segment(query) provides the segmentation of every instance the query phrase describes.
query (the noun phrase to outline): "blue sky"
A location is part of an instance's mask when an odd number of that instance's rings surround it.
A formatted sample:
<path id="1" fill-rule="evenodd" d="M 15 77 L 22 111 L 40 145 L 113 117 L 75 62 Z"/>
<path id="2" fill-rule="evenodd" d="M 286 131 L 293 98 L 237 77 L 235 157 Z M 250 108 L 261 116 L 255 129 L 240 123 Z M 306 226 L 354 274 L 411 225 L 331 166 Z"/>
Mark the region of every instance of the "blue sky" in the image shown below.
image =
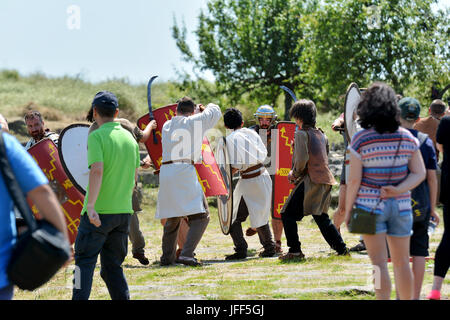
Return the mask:
<path id="1" fill-rule="evenodd" d="M 38 71 L 49 76 L 80 75 L 82 79 L 94 82 L 102 81 L 111 78 L 126 78 L 132 83 L 145 83 L 151 75 L 159 75 L 160 80 L 177 80 L 175 70 L 191 71 L 191 65 L 183 63 L 170 31 L 175 16 L 179 25 L 184 18 L 188 31 L 188 39 L 194 52 L 196 51 L 195 37 L 191 32 L 197 28 L 197 18 L 201 8 L 206 8 L 207 0 L 48 0 L 0 0 L 0 69 L 17 69 L 23 76 Z M 79 9 L 79 20 L 76 19 L 76 12 L 68 10 L 72 5 Z M 440 6 L 450 7 L 450 0 L 440 0 Z M 213 79 L 209 73 L 204 75 L 209 79 Z"/>
<path id="2" fill-rule="evenodd" d="M 201 8 L 205 8 L 208 0 L 90 0 L 42 0 L 36 1 L 14 0 L 0 0 L 0 69 L 15 69 L 24 75 L 35 72 L 41 72 L 50 76 L 75 75 L 80 74 L 83 79 L 95 82 L 115 77 L 127 77 L 131 83 L 146 82 L 151 75 L 159 75 L 161 80 L 177 79 L 174 69 L 191 71 L 191 66 L 181 61 L 181 56 L 171 35 L 174 15 L 179 25 L 184 18 L 189 31 L 193 31 L 197 25 L 197 17 Z M 191 32 L 188 38 L 195 50 L 195 37 Z M 67 11 L 74 4 L 76 11 Z"/>

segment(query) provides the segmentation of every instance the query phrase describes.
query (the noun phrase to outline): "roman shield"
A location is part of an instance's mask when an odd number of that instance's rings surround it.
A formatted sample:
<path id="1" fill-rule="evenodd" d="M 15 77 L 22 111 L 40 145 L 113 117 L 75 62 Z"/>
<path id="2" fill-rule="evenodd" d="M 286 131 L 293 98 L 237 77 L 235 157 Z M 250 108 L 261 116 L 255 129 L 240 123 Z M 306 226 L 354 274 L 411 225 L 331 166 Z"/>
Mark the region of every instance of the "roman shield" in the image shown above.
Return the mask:
<path id="1" fill-rule="evenodd" d="M 228 151 L 226 147 L 226 138 L 222 137 L 219 141 L 216 150 L 216 156 L 218 168 L 227 190 L 227 194 L 217 196 L 218 213 L 220 226 L 222 231 L 225 235 L 229 234 L 232 221 L 233 209 L 233 182 L 232 171 Z"/>
<path id="2" fill-rule="evenodd" d="M 62 130 L 60 134 L 58 147 L 62 166 L 67 175 L 79 192 L 85 195 L 89 179 L 89 172 L 87 156 L 87 144 L 89 128 L 89 124 L 72 124 Z"/>
<path id="3" fill-rule="evenodd" d="M 228 192 L 216 162 L 215 157 L 212 151 L 208 138 L 205 136 L 202 142 L 202 162 L 195 164 L 199 181 L 201 184 L 206 197 L 224 195 L 228 194 Z M 163 126 L 165 122 L 175 116 L 177 104 L 173 104 L 153 110 L 153 116 L 157 123 L 157 127 L 154 132 L 157 140 L 149 139 L 146 141 L 145 145 L 156 170 L 159 170 L 162 162 L 162 155 L 161 132 Z M 150 121 L 149 113 L 138 119 L 137 124 L 140 129 L 143 131 Z"/>
<path id="4" fill-rule="evenodd" d="M 73 244 L 76 238 L 78 228 L 80 221 L 80 214 L 83 207 L 84 197 L 73 184 L 66 174 L 61 163 L 58 149 L 51 139 L 44 139 L 27 150 L 37 163 L 44 173 L 49 181 L 49 184 L 55 193 L 61 205 L 62 210 L 65 215 L 70 242 Z M 40 217 L 39 212 L 34 204 L 29 202 L 32 211 L 38 218 Z"/>
<path id="5" fill-rule="evenodd" d="M 148 139 L 145 143 L 146 148 L 152 161 L 154 165 L 156 170 L 159 170 L 162 162 L 162 154 L 161 135 L 161 131 L 163 126 L 166 121 L 171 119 L 176 113 L 177 104 L 174 104 L 166 106 L 153 110 L 153 116 L 157 123 L 157 127 L 154 131 L 153 135 L 156 136 L 156 140 L 152 139 Z M 144 130 L 150 121 L 150 117 L 148 113 L 138 119 L 137 122 L 138 127 L 142 130 Z"/>
<path id="6" fill-rule="evenodd" d="M 275 157 L 275 174 L 273 175 L 272 202 L 272 218 L 277 219 L 281 219 L 281 211 L 290 193 L 295 186 L 289 182 L 287 178 L 292 166 L 293 146 L 291 143 L 294 141 L 294 136 L 296 128 L 296 124 L 293 122 L 285 121 L 277 122 L 276 129 L 276 133 L 275 137 L 272 137 L 272 143 L 276 143 L 275 150 L 276 150 Z"/>
<path id="7" fill-rule="evenodd" d="M 360 89 L 356 83 L 351 83 L 348 88 L 346 94 L 344 106 L 344 124 L 346 137 L 348 142 L 350 143 L 352 136 L 359 130 L 359 126 L 356 119 L 356 110 L 361 98 Z"/>
<path id="8" fill-rule="evenodd" d="M 351 83 L 348 88 L 346 94 L 344 108 L 344 122 L 345 134 L 349 145 L 350 145 L 352 136 L 360 129 L 360 127 L 356 119 L 356 110 L 361 98 L 361 93 L 359 88 L 356 83 Z M 346 148 L 344 156 L 345 176 L 345 180 L 348 181 L 349 169 L 350 153 L 349 149 Z"/>

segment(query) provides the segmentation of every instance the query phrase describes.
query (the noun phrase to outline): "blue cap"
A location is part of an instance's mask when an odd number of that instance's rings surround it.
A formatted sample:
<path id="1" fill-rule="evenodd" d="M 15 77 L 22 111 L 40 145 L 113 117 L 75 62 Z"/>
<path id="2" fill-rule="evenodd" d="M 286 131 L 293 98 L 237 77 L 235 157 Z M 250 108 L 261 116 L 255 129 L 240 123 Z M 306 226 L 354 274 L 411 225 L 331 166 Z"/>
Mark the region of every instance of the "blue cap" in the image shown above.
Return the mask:
<path id="1" fill-rule="evenodd" d="M 118 100 L 116 96 L 111 92 L 107 91 L 101 91 L 96 94 L 93 100 L 92 105 L 93 106 L 101 106 L 105 108 L 116 109 L 118 108 Z"/>

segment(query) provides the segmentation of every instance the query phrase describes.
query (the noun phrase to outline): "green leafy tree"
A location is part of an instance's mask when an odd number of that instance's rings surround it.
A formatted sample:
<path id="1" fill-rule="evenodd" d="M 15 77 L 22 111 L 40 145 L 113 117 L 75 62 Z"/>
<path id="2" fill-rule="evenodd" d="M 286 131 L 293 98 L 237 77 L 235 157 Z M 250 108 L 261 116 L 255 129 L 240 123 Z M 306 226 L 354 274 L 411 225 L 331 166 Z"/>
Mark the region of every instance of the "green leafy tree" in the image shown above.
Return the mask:
<path id="1" fill-rule="evenodd" d="M 386 81 L 400 94 L 409 94 L 413 92 L 424 96 L 424 92 L 429 98 L 432 83 L 437 82 L 439 87 L 443 87 L 448 83 L 449 65 L 449 18 L 448 11 L 434 11 L 431 6 L 438 1 L 428 0 L 346 0 L 338 1 L 326 0 L 312 16 L 310 28 L 314 44 L 309 48 L 309 55 L 314 58 L 309 72 L 316 76 L 321 91 L 318 96 L 328 105 L 335 105 L 337 101 L 336 97 L 343 94 L 350 82 L 356 82 L 361 86 L 366 86 L 375 81 Z"/>
<path id="2" fill-rule="evenodd" d="M 247 93 L 259 100 L 274 104 L 282 91 L 279 86 L 284 85 L 298 92 L 308 92 L 311 86 L 307 83 L 306 66 L 309 62 L 302 58 L 305 47 L 305 36 L 303 20 L 317 7 L 318 1 L 280 0 L 213 0 L 208 2 L 207 12 L 201 12 L 199 16 L 199 24 L 195 32 L 198 42 L 200 54 L 197 58 L 186 43 L 186 29 L 184 25 L 180 28 L 175 21 L 172 31 L 173 36 L 185 60 L 192 63 L 201 71 L 208 70 L 215 76 L 218 91 L 225 94 L 235 101 Z M 285 97 L 285 118 L 292 102 L 290 97 L 286 92 Z"/>

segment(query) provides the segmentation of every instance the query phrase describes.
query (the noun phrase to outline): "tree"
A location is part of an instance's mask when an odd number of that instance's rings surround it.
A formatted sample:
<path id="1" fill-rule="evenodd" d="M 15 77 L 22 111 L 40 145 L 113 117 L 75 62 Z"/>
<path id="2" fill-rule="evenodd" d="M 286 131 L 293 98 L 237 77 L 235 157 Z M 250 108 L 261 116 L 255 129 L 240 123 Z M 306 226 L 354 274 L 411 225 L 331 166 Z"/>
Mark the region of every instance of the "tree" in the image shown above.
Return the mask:
<path id="1" fill-rule="evenodd" d="M 349 0 L 335 1 L 327 0 L 313 15 L 310 26 L 314 44 L 310 47 L 309 56 L 315 57 L 309 72 L 317 77 L 321 91 L 321 99 L 332 105 L 336 103 L 336 97 L 344 93 L 349 83 L 356 82 L 361 86 L 366 86 L 375 81 L 383 81 L 388 83 L 398 92 L 402 94 L 409 90 L 415 93 L 426 92 L 428 93 L 433 81 L 444 77 L 448 78 L 449 70 L 448 13 L 442 11 L 434 12 L 431 6 L 438 1 L 428 0 Z M 449 82 L 440 84 L 443 88 Z"/>
<path id="2" fill-rule="evenodd" d="M 245 93 L 249 93 L 254 96 L 259 96 L 261 100 L 270 101 L 273 105 L 282 91 L 279 86 L 284 85 L 293 90 L 297 89 L 304 93 L 310 90 L 305 67 L 309 62 L 303 59 L 303 54 L 305 47 L 305 36 L 303 19 L 316 9 L 319 1 L 311 0 L 307 1 L 293 0 L 213 0 L 208 3 L 206 13 L 202 12 L 199 17 L 199 24 L 195 33 L 198 39 L 200 53 L 199 57 L 195 57 L 186 42 L 186 27 L 179 28 L 175 20 L 172 30 L 173 36 L 185 60 L 192 63 L 201 70 L 210 70 L 216 78 L 219 91 L 237 99 Z M 291 97 L 285 92 L 285 119 L 291 104 Z"/>
<path id="3" fill-rule="evenodd" d="M 422 100 L 431 98 L 431 88 L 445 88 L 449 81 L 449 11 L 432 10 L 436 0 L 222 0 L 210 0 L 206 12 L 201 12 L 198 19 L 199 23 L 195 31 L 199 46 L 199 57 L 193 54 L 186 42 L 186 27 L 179 28 L 175 20 L 172 33 L 185 60 L 192 63 L 201 71 L 208 70 L 216 77 L 216 90 L 238 100 L 245 92 L 273 105 L 281 93 L 280 86 L 284 85 L 296 92 L 298 97 L 313 99 L 320 108 L 342 108 L 340 100 L 349 84 L 356 81 L 362 88 L 377 80 L 387 82 L 399 93 L 413 95 Z M 285 100 L 285 119 L 292 102 L 290 96 L 284 92 Z"/>

